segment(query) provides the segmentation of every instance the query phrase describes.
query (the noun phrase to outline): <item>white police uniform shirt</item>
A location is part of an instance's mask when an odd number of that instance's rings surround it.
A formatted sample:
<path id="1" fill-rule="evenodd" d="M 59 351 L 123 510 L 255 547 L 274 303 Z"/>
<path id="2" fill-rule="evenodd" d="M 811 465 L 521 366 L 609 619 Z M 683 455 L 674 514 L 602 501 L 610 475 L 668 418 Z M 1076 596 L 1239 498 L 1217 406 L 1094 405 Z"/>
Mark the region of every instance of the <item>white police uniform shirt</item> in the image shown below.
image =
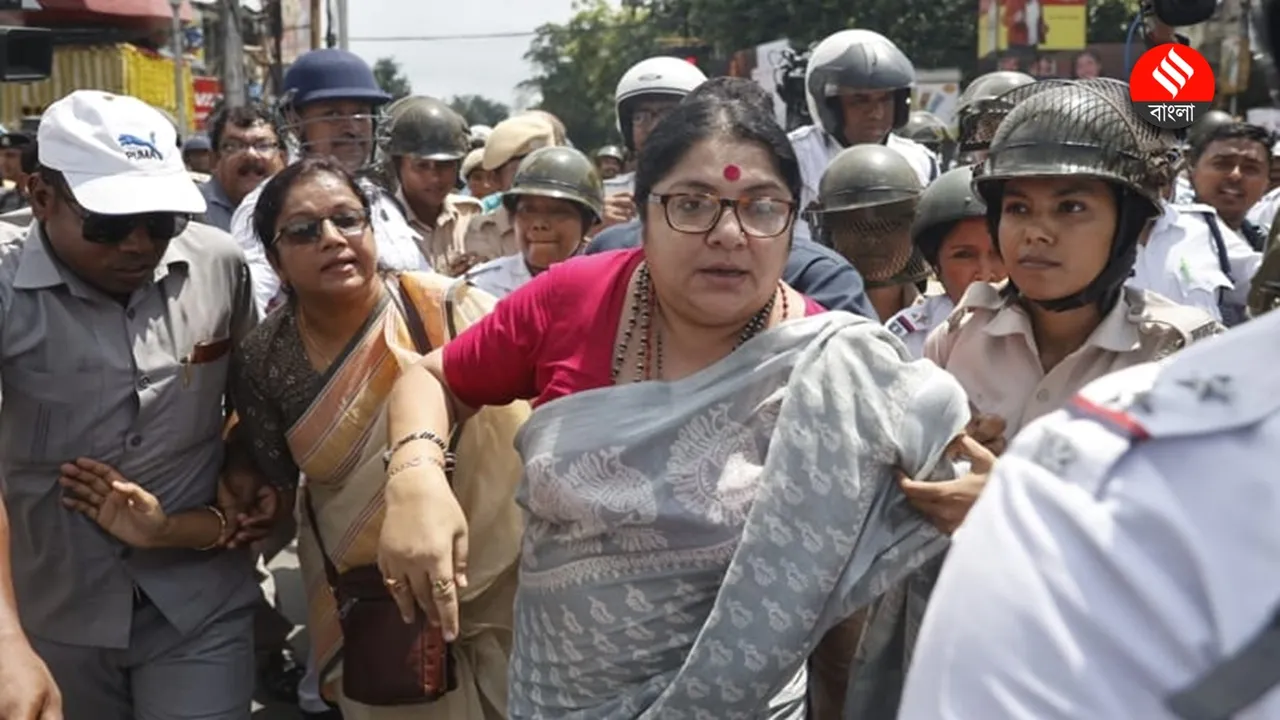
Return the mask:
<path id="1" fill-rule="evenodd" d="M 1192 347 L 1162 363 L 1136 366 L 1093 382 L 1065 408 L 1025 428 L 996 466 L 993 476 L 957 534 L 925 615 L 898 720 L 1069 720 L 1125 718 L 1160 720 L 1174 717 L 1164 706 L 1165 698 L 1184 689 L 1257 636 L 1280 606 L 1280 498 L 1275 475 L 1276 448 L 1280 446 L 1280 373 L 1275 373 L 1280 314 L 1268 314 L 1213 340 Z M 1211 716 L 1245 720 L 1280 719 L 1280 691 L 1273 687 L 1259 702 L 1236 713 L 1222 711 Z"/>
<path id="2" fill-rule="evenodd" d="M 1185 172 L 1180 174 L 1175 178 L 1173 203 L 1178 204 L 1190 204 L 1196 202 L 1194 188 Z"/>
<path id="3" fill-rule="evenodd" d="M 1223 302 L 1243 307 L 1247 305 L 1252 279 L 1262 261 L 1262 254 L 1254 249 L 1237 233 L 1225 224 L 1211 206 L 1203 204 L 1174 204 L 1177 216 L 1171 217 L 1167 225 L 1160 228 L 1154 227 L 1148 238 L 1148 244 L 1160 246 L 1168 241 L 1159 235 L 1173 232 L 1174 227 L 1182 234 L 1174 245 L 1178 253 L 1185 253 L 1187 257 L 1200 257 L 1195 266 L 1203 267 L 1207 257 L 1212 259 L 1212 264 L 1221 268 L 1213 234 L 1208 223 L 1213 221 L 1223 239 L 1227 267 L 1233 286 L 1223 296 Z"/>
<path id="4" fill-rule="evenodd" d="M 432 268 L 420 249 L 421 238 L 411 227 L 391 195 L 370 181 L 361 179 L 360 184 L 371 199 L 371 222 L 377 247 L 379 268 L 396 271 L 428 271 Z M 266 180 L 244 198 L 232 217 L 231 232 L 243 250 L 250 269 L 255 301 L 260 313 L 265 316 L 280 295 L 281 285 L 279 277 L 268 261 L 264 247 L 257 237 L 252 225 L 253 214 Z"/>
<path id="5" fill-rule="evenodd" d="M 1246 220 L 1261 228 L 1264 232 L 1268 232 L 1273 223 L 1278 210 L 1280 210 L 1280 186 L 1267 192 L 1246 214 Z M 1280 162 L 1280 158 L 1275 158 L 1272 162 Z"/>
<path id="6" fill-rule="evenodd" d="M 517 253 L 494 259 L 471 268 L 465 276 L 470 283 L 499 299 L 504 297 L 531 280 L 533 276 L 522 254 Z"/>
<path id="7" fill-rule="evenodd" d="M 955 303 L 945 294 L 922 297 L 914 304 L 898 312 L 885 323 L 886 328 L 904 342 L 913 357 L 917 359 L 923 358 L 925 341 L 932 329 L 944 323 L 955 308 Z"/>
<path id="8" fill-rule="evenodd" d="M 604 192 L 606 197 L 612 195 L 624 193 L 630 194 L 634 194 L 634 172 L 628 172 L 626 173 L 621 173 L 610 179 L 603 180 Z"/>
<path id="9" fill-rule="evenodd" d="M 1128 287 L 1154 292 L 1178 304 L 1203 309 L 1221 323 L 1220 294 L 1233 291 L 1233 284 L 1222 268 L 1214 248 L 1214 241 L 1201 206 L 1166 203 L 1153 225 L 1146 244 L 1138 249 L 1133 274 L 1127 282 Z M 1185 223 L 1180 217 L 1185 213 L 1193 214 Z M 1211 207 L 1207 214 L 1217 217 Z"/>
<path id="10" fill-rule="evenodd" d="M 799 163 L 803 183 L 799 209 L 804 210 L 817 199 L 819 183 L 829 164 L 844 147 L 817 125 L 809 125 L 797 129 L 788 134 Z M 936 155 L 926 147 L 912 140 L 890 133 L 884 144 L 900 152 L 917 172 L 922 184 L 926 186 L 940 174 L 940 166 Z"/>

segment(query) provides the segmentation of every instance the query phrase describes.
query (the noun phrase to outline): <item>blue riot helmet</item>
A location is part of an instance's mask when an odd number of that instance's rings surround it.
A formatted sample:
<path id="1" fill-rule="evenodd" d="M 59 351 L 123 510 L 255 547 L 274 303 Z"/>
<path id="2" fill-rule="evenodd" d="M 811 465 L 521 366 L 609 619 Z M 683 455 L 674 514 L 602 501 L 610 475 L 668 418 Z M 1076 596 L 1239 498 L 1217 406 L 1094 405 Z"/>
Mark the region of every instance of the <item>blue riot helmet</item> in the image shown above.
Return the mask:
<path id="1" fill-rule="evenodd" d="M 383 107 L 393 98 L 380 88 L 369 65 L 361 58 L 346 50 L 327 48 L 310 51 L 298 58 L 286 72 L 279 107 L 284 120 L 285 140 L 293 156 L 316 154 L 332 155 L 353 172 L 365 170 L 376 164 L 376 140 Z"/>

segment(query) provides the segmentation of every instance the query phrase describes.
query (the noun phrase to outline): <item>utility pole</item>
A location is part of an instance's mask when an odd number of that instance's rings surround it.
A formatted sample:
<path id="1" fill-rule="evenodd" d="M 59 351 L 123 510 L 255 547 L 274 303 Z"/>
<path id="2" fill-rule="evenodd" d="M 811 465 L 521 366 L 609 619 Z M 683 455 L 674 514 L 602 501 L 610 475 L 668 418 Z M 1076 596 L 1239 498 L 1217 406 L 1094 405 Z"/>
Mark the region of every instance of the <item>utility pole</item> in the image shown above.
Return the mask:
<path id="1" fill-rule="evenodd" d="M 180 12 L 182 0 L 169 0 L 172 11 L 171 32 L 171 53 L 173 57 L 174 71 L 174 85 L 176 105 L 175 116 L 179 124 L 178 134 L 183 137 L 188 133 L 189 128 L 184 67 L 184 50 L 183 33 Z"/>
<path id="2" fill-rule="evenodd" d="M 310 0 L 310 45 L 312 50 L 324 47 L 323 23 L 324 5 L 323 0 Z"/>
<path id="3" fill-rule="evenodd" d="M 337 5 L 338 43 L 338 47 L 344 50 L 349 50 L 349 13 L 348 0 L 337 0 Z"/>
<path id="4" fill-rule="evenodd" d="M 241 32 L 238 4 L 239 0 L 220 0 L 218 7 L 220 19 L 222 54 L 222 75 L 221 79 L 224 97 L 223 102 L 226 107 L 231 108 L 243 106 L 247 97 L 243 38 Z"/>

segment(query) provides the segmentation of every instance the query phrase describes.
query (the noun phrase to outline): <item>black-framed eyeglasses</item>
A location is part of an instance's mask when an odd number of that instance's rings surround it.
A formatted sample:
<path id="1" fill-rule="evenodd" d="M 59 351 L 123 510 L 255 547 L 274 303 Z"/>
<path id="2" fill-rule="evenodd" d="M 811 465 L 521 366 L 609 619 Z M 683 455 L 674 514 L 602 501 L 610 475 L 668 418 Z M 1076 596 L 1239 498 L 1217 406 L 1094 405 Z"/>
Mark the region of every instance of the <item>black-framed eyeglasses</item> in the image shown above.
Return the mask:
<path id="1" fill-rule="evenodd" d="M 294 245 L 307 245 L 317 243 L 323 236 L 325 223 L 331 224 L 339 235 L 348 238 L 358 237 L 365 231 L 369 223 L 368 217 L 363 211 L 341 211 L 325 217 L 308 220 L 302 220 L 289 223 L 281 227 L 272 240 L 272 245 L 283 239 Z"/>
<path id="2" fill-rule="evenodd" d="M 671 193 L 649 195 L 649 202 L 663 206 L 666 223 L 674 230 L 689 233 L 706 233 L 718 225 L 726 209 L 732 208 L 740 228 L 748 237 L 769 238 L 780 235 L 790 227 L 795 214 L 796 204 L 791 201 L 774 198 L 760 197 L 723 198 L 715 194 L 703 193 Z"/>
<path id="3" fill-rule="evenodd" d="M 122 243 L 132 235 L 137 228 L 142 228 L 153 243 L 168 242 L 185 231 L 191 219 L 187 214 L 161 212 L 119 215 L 96 213 L 83 208 L 66 188 L 58 188 L 57 192 L 63 199 L 68 208 L 79 216 L 82 226 L 82 238 L 87 242 L 106 245 Z"/>
<path id="4" fill-rule="evenodd" d="M 220 152 L 227 155 L 242 153 L 250 150 L 259 155 L 269 155 L 281 149 L 278 143 L 266 140 L 256 141 L 252 143 L 246 143 L 235 140 L 227 140 L 222 143 L 219 149 Z"/>

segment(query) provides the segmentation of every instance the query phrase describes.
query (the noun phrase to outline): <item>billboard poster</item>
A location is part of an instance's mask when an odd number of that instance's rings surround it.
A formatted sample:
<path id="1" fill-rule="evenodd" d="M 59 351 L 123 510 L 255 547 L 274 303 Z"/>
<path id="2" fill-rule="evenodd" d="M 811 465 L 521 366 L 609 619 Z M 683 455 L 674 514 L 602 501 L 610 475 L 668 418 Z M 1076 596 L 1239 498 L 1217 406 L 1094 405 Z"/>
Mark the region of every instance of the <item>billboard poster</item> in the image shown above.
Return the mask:
<path id="1" fill-rule="evenodd" d="M 194 99 L 194 118 L 196 130 L 205 130 L 207 121 L 214 108 L 223 96 L 221 79 L 215 77 L 197 76 L 192 79 Z"/>
<path id="2" fill-rule="evenodd" d="M 995 52 L 999 53 L 1022 48 L 1030 48 L 1046 51 L 1081 50 L 1086 47 L 1087 15 L 1087 0 L 978 0 L 978 57 L 985 57 Z"/>

